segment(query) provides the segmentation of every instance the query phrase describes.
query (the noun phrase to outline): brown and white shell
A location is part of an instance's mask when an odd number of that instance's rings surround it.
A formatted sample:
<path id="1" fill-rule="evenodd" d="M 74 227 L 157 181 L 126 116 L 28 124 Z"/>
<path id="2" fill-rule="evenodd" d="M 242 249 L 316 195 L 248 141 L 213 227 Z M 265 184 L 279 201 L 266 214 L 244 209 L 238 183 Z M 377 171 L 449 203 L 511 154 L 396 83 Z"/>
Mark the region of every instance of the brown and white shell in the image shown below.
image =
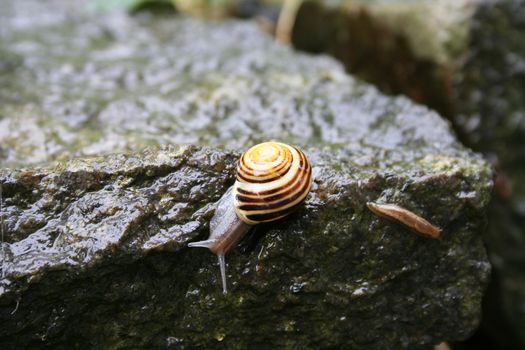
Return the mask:
<path id="1" fill-rule="evenodd" d="M 312 181 L 312 169 L 304 153 L 295 147 L 277 142 L 266 142 L 254 146 L 244 153 L 240 158 L 237 169 L 237 180 L 234 185 L 234 205 L 238 216 L 241 220 L 250 225 L 277 220 L 289 214 L 305 199 L 310 189 Z"/>

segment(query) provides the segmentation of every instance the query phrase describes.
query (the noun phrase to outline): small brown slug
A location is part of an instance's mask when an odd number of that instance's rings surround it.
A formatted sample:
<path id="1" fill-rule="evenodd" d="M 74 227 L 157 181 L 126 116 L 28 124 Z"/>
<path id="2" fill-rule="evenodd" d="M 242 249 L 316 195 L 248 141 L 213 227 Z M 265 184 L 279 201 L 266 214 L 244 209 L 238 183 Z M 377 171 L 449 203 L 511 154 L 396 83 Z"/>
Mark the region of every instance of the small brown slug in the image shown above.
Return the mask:
<path id="1" fill-rule="evenodd" d="M 377 215 L 399 223 L 407 227 L 419 235 L 424 237 L 436 239 L 441 235 L 441 229 L 432 224 L 425 219 L 406 209 L 394 204 L 382 204 L 367 202 L 366 205 L 371 211 Z"/>
<path id="2" fill-rule="evenodd" d="M 277 142 L 266 142 L 254 146 L 241 155 L 237 167 L 236 181 L 218 201 L 215 214 L 210 222 L 210 237 L 204 241 L 189 243 L 188 247 L 204 247 L 209 249 L 218 256 L 223 288 L 223 293 L 227 293 L 225 255 L 255 224 L 277 220 L 289 214 L 303 202 L 310 190 L 312 182 L 312 172 L 310 163 L 302 151 L 292 146 Z"/>

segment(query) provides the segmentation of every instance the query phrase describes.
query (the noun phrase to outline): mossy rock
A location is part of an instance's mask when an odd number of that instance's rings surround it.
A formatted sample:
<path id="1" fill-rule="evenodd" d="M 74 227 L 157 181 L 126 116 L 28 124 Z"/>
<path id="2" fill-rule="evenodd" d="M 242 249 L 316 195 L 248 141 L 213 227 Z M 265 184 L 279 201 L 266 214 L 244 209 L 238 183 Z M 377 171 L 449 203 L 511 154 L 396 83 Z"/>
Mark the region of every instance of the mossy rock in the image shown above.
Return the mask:
<path id="1" fill-rule="evenodd" d="M 435 113 L 404 98 L 391 98 L 345 74 L 342 67 L 327 57 L 310 57 L 276 44 L 249 22 L 206 23 L 183 18 L 158 18 L 143 14 L 133 17 L 118 12 L 97 17 L 70 6 L 68 2 L 9 1 L 0 18 L 6 29 L 0 45 L 4 87 L 0 91 L 2 162 L 5 167 L 0 171 L 5 235 L 0 293 L 0 342 L 3 349 L 36 348 L 285 348 L 426 349 L 444 340 L 464 340 L 479 324 L 481 299 L 490 269 L 481 237 L 493 176 L 485 160 L 458 144 L 447 122 Z M 302 147 L 313 163 L 314 187 L 301 209 L 281 221 L 255 227 L 227 257 L 230 293 L 222 295 L 215 255 L 205 250 L 187 249 L 187 242 L 206 238 L 215 203 L 234 181 L 235 162 L 240 152 L 253 143 L 273 138 Z M 398 204 L 444 229 L 439 240 L 420 237 L 405 227 L 375 216 L 366 206 L 367 201 Z M 41 13 L 41 20 L 27 21 L 27 9 Z"/>

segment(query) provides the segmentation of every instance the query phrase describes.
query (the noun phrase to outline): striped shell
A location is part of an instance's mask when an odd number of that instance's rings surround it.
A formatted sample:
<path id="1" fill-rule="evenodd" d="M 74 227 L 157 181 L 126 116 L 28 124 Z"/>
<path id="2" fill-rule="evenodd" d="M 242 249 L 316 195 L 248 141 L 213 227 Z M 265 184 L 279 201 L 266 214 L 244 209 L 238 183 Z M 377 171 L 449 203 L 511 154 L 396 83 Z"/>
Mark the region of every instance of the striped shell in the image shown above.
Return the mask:
<path id="1" fill-rule="evenodd" d="M 237 180 L 234 185 L 234 204 L 237 215 L 241 220 L 250 225 L 277 220 L 289 214 L 304 200 L 310 189 L 312 180 L 311 167 L 307 158 L 299 149 L 282 143 L 274 142 L 266 142 L 254 146 L 244 153 L 240 158 L 237 169 Z"/>

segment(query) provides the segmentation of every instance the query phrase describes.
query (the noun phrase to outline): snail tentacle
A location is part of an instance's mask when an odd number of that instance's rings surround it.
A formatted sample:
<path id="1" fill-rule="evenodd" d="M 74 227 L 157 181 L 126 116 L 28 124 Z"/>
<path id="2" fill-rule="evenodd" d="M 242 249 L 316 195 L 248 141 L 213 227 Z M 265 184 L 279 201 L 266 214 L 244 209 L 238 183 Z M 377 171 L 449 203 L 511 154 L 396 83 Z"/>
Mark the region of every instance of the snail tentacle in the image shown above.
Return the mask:
<path id="1" fill-rule="evenodd" d="M 227 287 L 226 272 L 225 253 L 223 252 L 217 254 L 219 264 L 221 275 L 222 284 L 223 290 L 223 294 L 227 294 Z"/>
<path id="2" fill-rule="evenodd" d="M 233 204 L 232 195 L 232 187 L 230 187 L 217 203 L 217 208 L 215 214 L 210 222 L 210 237 L 206 240 L 188 243 L 188 247 L 200 247 L 207 248 L 218 256 L 219 265 L 221 272 L 221 277 L 223 288 L 223 292 L 227 294 L 226 275 L 226 270 L 225 255 L 249 230 L 251 226 L 245 223 L 238 218 Z"/>
<path id="3" fill-rule="evenodd" d="M 192 242 L 188 244 L 188 247 L 195 247 L 210 248 L 215 242 L 215 240 L 203 240 L 205 241 Z"/>

